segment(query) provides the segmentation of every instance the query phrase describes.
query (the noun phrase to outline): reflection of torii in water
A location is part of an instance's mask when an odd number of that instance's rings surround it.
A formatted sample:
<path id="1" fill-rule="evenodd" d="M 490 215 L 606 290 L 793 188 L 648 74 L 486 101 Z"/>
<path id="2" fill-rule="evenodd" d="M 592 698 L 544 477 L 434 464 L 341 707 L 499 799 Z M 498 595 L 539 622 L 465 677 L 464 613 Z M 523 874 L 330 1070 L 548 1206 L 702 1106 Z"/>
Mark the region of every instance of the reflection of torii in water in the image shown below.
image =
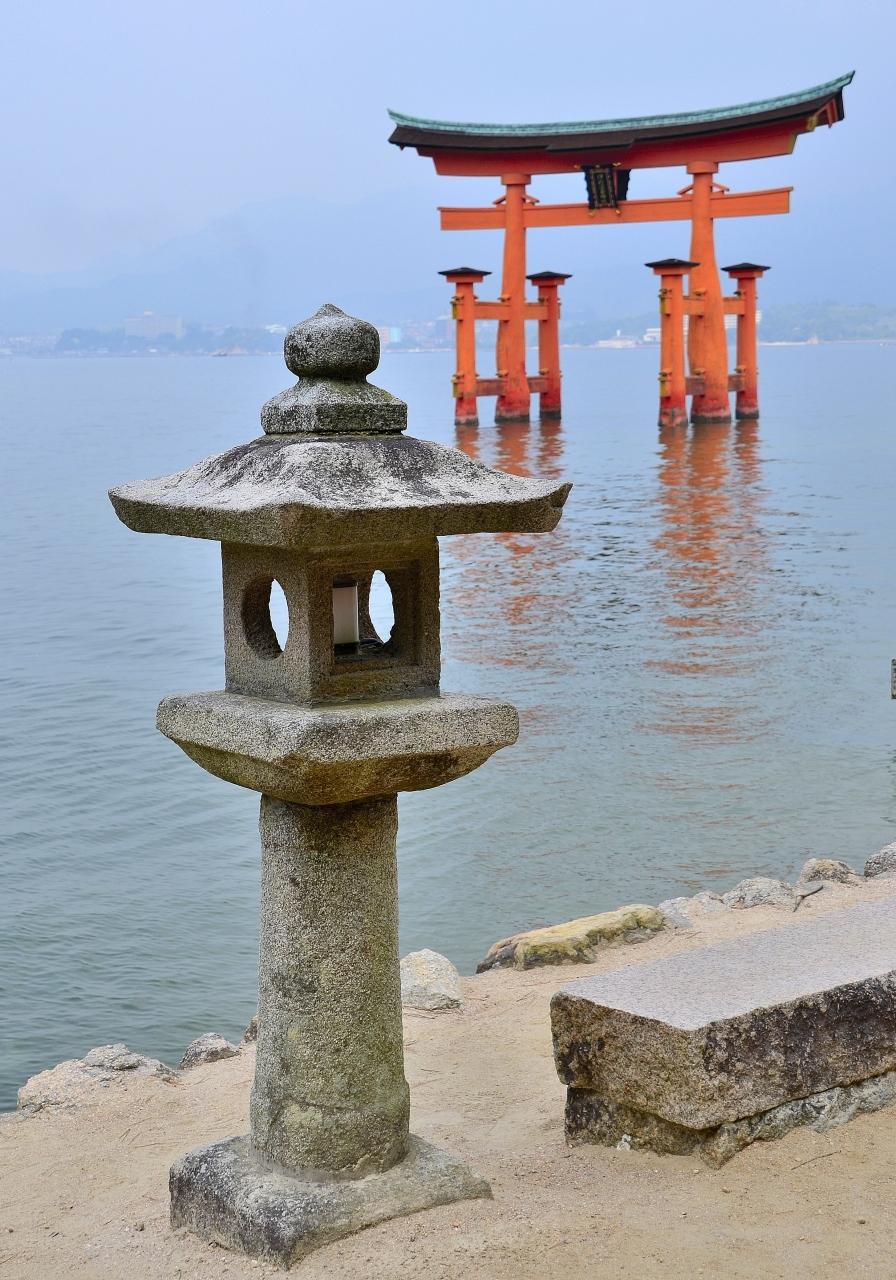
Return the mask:
<path id="1" fill-rule="evenodd" d="M 843 90 L 853 80 L 850 74 L 801 92 L 720 109 L 631 119 L 542 124 L 459 123 L 420 119 L 390 111 L 395 126 L 389 142 L 432 159 L 438 174 L 498 178 L 505 191 L 490 207 L 441 209 L 441 226 L 448 230 L 501 230 L 504 237 L 501 292 L 497 301 L 478 301 L 474 289 L 488 272 L 464 266 L 444 273 L 454 287 L 453 309 L 457 327 L 457 372 L 453 381 L 457 422 L 477 421 L 477 395 L 497 395 L 496 421 L 528 420 L 532 392 L 540 393 L 542 417 L 560 414 L 558 290 L 566 275 L 542 272 L 528 278 L 538 286 L 538 301 L 526 299 L 526 231 L 543 227 L 628 224 L 682 219 L 691 223 L 688 310 L 691 317 L 688 349 L 693 422 L 730 421 L 729 390 L 742 390 L 739 369 L 729 381 L 724 314 L 739 314 L 743 304 L 741 288 L 733 299 L 723 299 L 714 248 L 714 219 L 788 213 L 790 188 L 735 193 L 715 180 L 720 164 L 790 154 L 800 135 L 844 119 Z M 628 199 L 629 178 L 634 170 L 683 166 L 691 180 L 676 196 L 653 199 Z M 588 203 L 542 204 L 527 192 L 533 175 L 584 172 Z M 475 319 L 498 320 L 495 378 L 479 379 L 476 372 Z M 526 372 L 525 320 L 539 320 L 539 372 L 532 378 Z"/>
<path id="2" fill-rule="evenodd" d="M 531 539 L 519 534 L 497 534 L 489 543 L 475 537 L 452 538 L 445 548 L 463 572 L 452 574 L 450 564 L 444 567 L 458 618 L 463 617 L 463 629 L 456 638 L 473 658 L 480 647 L 488 651 L 490 660 L 505 665 L 539 665 L 556 669 L 560 653 L 551 627 L 532 627 L 533 618 L 564 615 L 574 591 L 561 572 L 561 566 L 575 554 L 567 537 L 556 535 L 549 539 Z M 479 430 L 473 425 L 457 425 L 455 446 L 467 455 L 511 474 L 549 479 L 561 476 L 564 450 L 562 423 L 551 419 L 533 430 L 525 423 L 504 423 L 488 438 L 489 456 L 481 459 Z M 495 624 L 525 630 L 525 648 L 511 643 L 496 649 L 493 642 Z M 499 592 L 495 590 L 495 573 L 507 574 Z M 495 559 L 498 547 L 502 553 L 500 562 Z M 500 617 L 495 617 L 494 608 L 500 608 Z"/>
<path id="3" fill-rule="evenodd" d="M 662 527 L 654 543 L 664 563 L 669 607 L 661 619 L 675 657 L 649 657 L 645 665 L 670 675 L 692 677 L 701 683 L 677 683 L 670 697 L 663 700 L 664 714 L 652 727 L 664 733 L 715 737 L 744 736 L 743 708 L 732 698 L 721 699 L 710 682 L 719 677 L 739 676 L 756 669 L 762 657 L 764 620 L 756 601 L 757 590 L 765 580 L 766 540 L 761 524 L 762 487 L 757 422 L 738 423 L 733 438 L 727 427 L 709 424 L 694 428 L 674 427 L 660 429 L 659 503 Z"/>

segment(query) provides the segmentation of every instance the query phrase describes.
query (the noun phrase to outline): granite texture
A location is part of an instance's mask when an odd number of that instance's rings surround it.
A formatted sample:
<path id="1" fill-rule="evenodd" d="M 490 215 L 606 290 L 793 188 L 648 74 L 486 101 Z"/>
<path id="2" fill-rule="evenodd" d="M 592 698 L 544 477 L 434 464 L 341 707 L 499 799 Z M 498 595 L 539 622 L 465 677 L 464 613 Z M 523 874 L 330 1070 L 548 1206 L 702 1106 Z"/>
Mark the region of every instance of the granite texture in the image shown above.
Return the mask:
<path id="1" fill-rule="evenodd" d="M 379 339 L 373 327 L 328 305 L 286 335 L 285 358 L 292 371 L 302 370 L 299 382 L 264 405 L 262 419 L 265 435 L 171 475 L 111 489 L 110 498 L 121 520 L 135 531 L 175 534 L 264 547 L 330 547 L 367 542 L 385 543 L 408 542 L 444 534 L 482 532 L 539 532 L 554 529 L 571 486 L 496 472 L 455 449 L 400 435 L 406 425 L 406 405 L 391 394 L 367 383 L 364 375 L 377 366 Z"/>
<path id="2" fill-rule="evenodd" d="M 510 965 L 519 969 L 550 965 L 590 962 L 595 959 L 598 949 L 612 943 L 641 941 L 665 926 L 665 916 L 658 908 L 642 904 L 633 904 L 615 910 L 517 934 L 494 943 L 477 967 L 477 972 Z"/>
<path id="3" fill-rule="evenodd" d="M 230 691 L 308 703 L 343 698 L 385 698 L 438 691 L 440 677 L 439 556 L 435 537 L 421 542 L 383 545 L 368 542 L 334 551 L 315 552 L 225 544 L 222 548 L 226 686 Z M 335 582 L 357 582 L 360 644 L 353 653 L 336 652 L 333 631 L 333 589 Z M 372 575 L 381 569 L 392 595 L 394 622 L 390 635 L 379 637 L 369 616 L 369 597 Z M 282 647 L 271 624 L 269 602 L 272 582 L 280 583 L 288 604 L 290 625 Z"/>
<path id="4" fill-rule="evenodd" d="M 247 1138 L 234 1138 L 189 1153 L 177 1161 L 170 1172 L 171 1226 L 187 1228 L 208 1241 L 287 1269 L 316 1248 L 380 1222 L 460 1200 L 492 1197 L 488 1183 L 448 1154 L 411 1135 L 406 1156 L 386 1172 L 355 1180 L 315 1179 L 290 1175 L 260 1162 Z"/>
<path id="5" fill-rule="evenodd" d="M 864 871 L 865 877 L 874 877 L 879 875 L 896 873 L 896 842 L 891 842 L 883 847 L 866 861 Z"/>
<path id="6" fill-rule="evenodd" d="M 732 909 L 747 909 L 757 906 L 773 906 L 794 909 L 795 903 L 792 886 L 783 880 L 761 876 L 746 879 L 740 882 L 731 890 L 722 895 L 723 906 Z"/>
<path id="7" fill-rule="evenodd" d="M 590 1142 L 631 1150 L 649 1150 L 659 1154 L 698 1154 L 715 1168 L 720 1167 L 741 1150 L 754 1142 L 778 1139 L 799 1127 L 810 1127 L 819 1132 L 825 1132 L 846 1123 L 857 1115 L 876 1111 L 896 1103 L 896 1072 L 889 1072 L 854 1084 L 838 1087 L 788 1102 L 759 1114 L 710 1128 L 698 1129 L 688 1128 L 621 1104 L 605 1102 L 590 1090 L 568 1089 L 565 1117 L 566 1137 L 571 1145 Z"/>
<path id="8" fill-rule="evenodd" d="M 315 433 L 320 434 L 367 432 L 382 433 L 401 432 L 407 425 L 407 405 L 388 392 L 367 383 L 366 375 L 374 371 L 379 363 L 380 347 L 379 334 L 372 324 L 348 315 L 332 304 L 324 304 L 315 315 L 292 327 L 283 342 L 286 367 L 300 379 L 295 386 L 277 395 L 264 406 L 261 413 L 262 426 L 267 434 Z"/>
<path id="9" fill-rule="evenodd" d="M 332 303 L 324 303 L 315 314 L 291 327 L 284 340 L 284 360 L 288 369 L 299 378 L 313 379 L 319 377 L 351 382 L 363 379 L 378 367 L 380 356 L 380 343 L 378 331 L 371 323 L 347 314 Z"/>
<path id="10" fill-rule="evenodd" d="M 570 484 L 523 478 L 495 471 L 449 447 L 400 435 L 325 437 L 269 434 L 210 457 L 176 474 L 116 487 L 109 495 L 119 519 L 136 532 L 176 534 L 239 544 L 288 547 L 407 542 L 438 535 L 483 532 L 545 532 L 557 526 Z"/>
<path id="11" fill-rule="evenodd" d="M 157 727 L 203 767 L 224 779 L 261 792 L 262 898 L 257 1056 L 249 1136 L 190 1154 L 171 1170 L 172 1220 L 218 1242 L 285 1265 L 325 1241 L 391 1216 L 488 1192 L 487 1185 L 448 1157 L 408 1138 L 408 1089 L 403 1072 L 395 854 L 396 792 L 436 786 L 466 774 L 518 737 L 518 713 L 507 703 L 440 693 L 438 535 L 549 531 L 559 520 L 570 485 L 495 472 L 457 450 L 404 436 L 405 404 L 365 381 L 378 362 L 379 338 L 372 327 L 328 305 L 288 333 L 284 358 L 299 382 L 263 407 L 264 435 L 170 476 L 119 487 L 109 494 L 117 515 L 133 530 L 215 539 L 222 543 L 226 690 L 165 698 L 158 709 Z M 388 636 L 377 636 L 369 616 L 369 583 L 379 569 L 391 589 L 395 622 Z M 334 627 L 334 588 L 358 587 L 358 634 Z M 269 612 L 273 582 L 283 587 L 289 610 L 289 634 L 278 639 Z"/>
<path id="12" fill-rule="evenodd" d="M 261 807 L 262 876 L 257 1060 L 250 1110 L 252 1141 L 264 1157 L 289 1170 L 322 1171 L 352 1178 L 387 1169 L 404 1155 L 407 1140 L 409 1096 L 404 1074 L 399 974 L 396 863 L 397 803 L 395 797 L 316 809 L 263 797 Z"/>
<path id="13" fill-rule="evenodd" d="M 177 1078 L 176 1072 L 159 1060 L 135 1053 L 123 1042 L 93 1048 L 81 1060 L 66 1060 L 49 1069 L 30 1077 L 18 1091 L 17 1104 L 19 1109 L 29 1113 L 56 1107 L 69 1110 L 95 1101 L 95 1089 L 123 1085 L 132 1077 L 154 1078 L 165 1084 L 173 1084 Z"/>
<path id="14" fill-rule="evenodd" d="M 448 958 L 430 949 L 425 948 L 402 957 L 400 965 L 401 999 L 402 1006 L 429 1011 L 459 1008 L 461 1004 L 460 977 L 458 970 Z"/>
<path id="15" fill-rule="evenodd" d="M 593 978 L 582 978 L 559 991 L 551 1003 L 555 1059 L 560 1079 L 570 1087 L 593 1090 L 603 1100 L 629 1106 L 691 1129 L 707 1128 L 762 1112 L 785 1102 L 896 1068 L 896 916 L 890 903 L 873 903 Z"/>
<path id="16" fill-rule="evenodd" d="M 680 928 L 690 928 L 695 926 L 705 917 L 723 912 L 726 908 L 721 895 L 708 891 L 701 891 L 691 897 L 680 896 L 660 902 L 658 909 L 663 912 L 667 923 Z"/>
<path id="17" fill-rule="evenodd" d="M 305 707 L 223 691 L 168 696 L 159 705 L 156 726 L 208 771 L 231 782 L 295 803 L 310 805 L 339 804 L 399 791 L 426 789 L 450 781 L 478 767 L 498 749 L 512 744 L 518 737 L 518 712 L 509 704 L 466 694 Z"/>
<path id="18" fill-rule="evenodd" d="M 227 1041 L 225 1037 L 217 1033 L 205 1033 L 194 1040 L 188 1045 L 179 1065 L 182 1070 L 236 1056 L 239 1052 L 239 1047 Z"/>
<path id="19" fill-rule="evenodd" d="M 845 884 L 857 884 L 862 880 L 860 874 L 843 861 L 830 858 L 813 857 L 807 860 L 801 869 L 798 881 L 798 885 L 814 881 L 827 881 Z"/>

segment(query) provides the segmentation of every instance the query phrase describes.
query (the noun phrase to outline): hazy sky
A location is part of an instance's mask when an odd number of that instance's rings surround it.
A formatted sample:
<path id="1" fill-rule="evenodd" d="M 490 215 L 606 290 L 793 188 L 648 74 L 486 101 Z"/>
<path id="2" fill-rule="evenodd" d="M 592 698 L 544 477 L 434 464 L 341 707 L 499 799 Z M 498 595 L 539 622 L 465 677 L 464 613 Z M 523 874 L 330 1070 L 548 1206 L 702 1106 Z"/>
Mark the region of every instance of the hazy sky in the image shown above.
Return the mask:
<path id="1" fill-rule="evenodd" d="M 831 199 L 833 248 L 841 235 L 860 243 L 861 252 L 889 253 L 893 175 L 890 115 L 896 23 L 892 4 L 871 0 L 780 0 L 607 3 L 602 0 L 422 0 L 310 2 L 303 0 L 158 0 L 141 5 L 101 0 L 47 0 L 35 6 L 5 0 L 0 58 L 5 190 L 0 207 L 0 268 L 37 272 L 73 270 L 149 248 L 258 201 L 298 194 L 354 202 L 366 192 L 394 191 L 399 200 L 403 184 L 431 183 L 434 204 L 493 199 L 489 186 L 436 178 L 428 161 L 388 145 L 387 105 L 415 114 L 458 119 L 524 120 L 597 118 L 724 105 L 800 89 L 856 67 L 857 79 L 847 94 L 847 123 L 800 140 L 794 158 L 728 168 L 721 178 L 741 188 L 788 181 Z M 577 200 L 580 183 L 573 177 L 542 182 L 540 194 Z M 674 191 L 673 175 L 648 174 L 631 194 Z"/>

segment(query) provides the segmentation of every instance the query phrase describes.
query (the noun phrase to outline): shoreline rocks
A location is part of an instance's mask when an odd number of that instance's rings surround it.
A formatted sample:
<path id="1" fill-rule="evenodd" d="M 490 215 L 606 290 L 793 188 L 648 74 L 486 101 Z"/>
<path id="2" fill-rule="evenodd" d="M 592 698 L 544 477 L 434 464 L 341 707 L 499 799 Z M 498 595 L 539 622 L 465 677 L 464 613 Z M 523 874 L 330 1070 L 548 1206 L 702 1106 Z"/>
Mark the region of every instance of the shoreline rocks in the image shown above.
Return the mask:
<path id="1" fill-rule="evenodd" d="M 239 1052 L 238 1046 L 232 1044 L 224 1037 L 217 1033 L 205 1033 L 191 1042 L 185 1051 L 179 1065 L 181 1070 L 189 1069 L 198 1065 L 236 1056 Z"/>
<path id="2" fill-rule="evenodd" d="M 34 1113 L 50 1107 L 70 1108 L 88 1100 L 97 1087 L 107 1087 L 114 1082 L 125 1080 L 128 1076 L 153 1077 L 167 1084 L 175 1083 L 178 1073 L 159 1060 L 135 1053 L 123 1042 L 95 1047 L 82 1059 L 66 1060 L 29 1078 L 18 1091 L 17 1104 L 19 1111 Z"/>
<path id="3" fill-rule="evenodd" d="M 546 965 L 587 962 L 593 960 L 597 949 L 612 943 L 640 941 L 666 926 L 666 918 L 659 908 L 643 904 L 633 904 L 618 909 L 580 918 L 560 924 L 518 933 L 495 943 L 477 967 L 477 974 L 493 968 L 511 966 L 518 969 L 526 969 Z"/>
<path id="4" fill-rule="evenodd" d="M 881 875 L 896 873 L 896 841 L 886 845 L 866 861 L 864 872 L 865 876 L 869 878 Z"/>
<path id="5" fill-rule="evenodd" d="M 403 1007 L 427 1011 L 455 1009 L 461 1007 L 460 973 L 448 958 L 430 949 L 423 949 L 409 954 L 400 961 L 401 1001 Z"/>
<path id="6" fill-rule="evenodd" d="M 705 890 L 690 896 L 678 896 L 664 900 L 656 907 L 634 904 L 594 915 L 520 932 L 493 943 L 476 969 L 477 974 L 504 967 L 524 969 L 540 966 L 593 962 L 597 946 L 641 941 L 660 928 L 694 929 L 705 917 L 728 910 L 744 910 L 759 906 L 776 907 L 794 912 L 828 883 L 858 886 L 867 878 L 896 873 L 896 840 L 867 860 L 863 875 L 843 861 L 832 857 L 811 857 L 804 864 L 795 884 L 769 876 L 748 877 L 723 894 Z"/>
<path id="7" fill-rule="evenodd" d="M 668 898 L 657 907 L 635 904 L 554 925 L 519 932 L 493 944 L 475 970 L 480 974 L 496 968 L 528 969 L 533 967 L 591 962 L 604 946 L 642 941 L 662 929 L 697 929 L 703 919 L 721 912 L 763 906 L 796 909 L 827 882 L 854 887 L 876 877 L 896 875 L 896 841 L 892 841 L 866 860 L 863 874 L 833 857 L 814 857 L 805 861 L 795 885 L 766 876 L 745 879 L 725 894 L 704 890 L 693 895 Z M 158 1060 L 134 1052 L 123 1041 L 90 1049 L 83 1059 L 68 1059 L 30 1077 L 18 1091 L 18 1110 L 30 1114 L 47 1107 L 70 1107 L 86 1101 L 97 1085 L 104 1087 L 133 1073 L 176 1084 L 179 1073 Z M 458 970 L 447 958 L 425 948 L 402 959 L 402 1005 L 427 1011 L 461 1008 Z M 212 1032 L 199 1037 L 188 1046 L 181 1061 L 181 1069 L 233 1056 L 257 1040 L 258 1020 L 253 1016 L 238 1047 Z M 432 981 L 432 993 L 417 994 L 417 969 L 422 985 Z M 422 957 L 432 957 L 432 972 Z"/>
<path id="8" fill-rule="evenodd" d="M 814 881 L 825 881 L 846 884 L 858 884 L 864 878 L 845 862 L 831 858 L 814 857 L 807 860 L 801 869 L 798 884 Z"/>
<path id="9" fill-rule="evenodd" d="M 759 906 L 785 907 L 793 911 L 795 903 L 793 888 L 788 882 L 768 877 L 752 877 L 739 882 L 733 889 L 722 895 L 722 901 L 725 907 L 736 910 L 741 910 Z"/>

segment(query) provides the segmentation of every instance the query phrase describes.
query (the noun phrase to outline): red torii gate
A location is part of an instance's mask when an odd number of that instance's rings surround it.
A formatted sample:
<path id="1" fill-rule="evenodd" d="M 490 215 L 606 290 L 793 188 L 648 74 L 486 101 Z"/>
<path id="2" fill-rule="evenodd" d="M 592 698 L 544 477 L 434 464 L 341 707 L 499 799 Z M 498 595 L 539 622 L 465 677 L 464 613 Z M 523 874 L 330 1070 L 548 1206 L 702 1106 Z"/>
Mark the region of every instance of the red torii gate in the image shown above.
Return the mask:
<path id="1" fill-rule="evenodd" d="M 560 415 L 559 286 L 569 276 L 545 271 L 529 277 L 539 288 L 538 302 L 526 301 L 526 230 L 547 227 L 683 220 L 691 222 L 690 259 L 648 264 L 661 276 L 661 422 L 686 420 L 685 394 L 692 395 L 692 422 L 730 422 L 729 390 L 738 392 L 737 416 L 757 417 L 755 333 L 755 282 L 767 268 L 745 263 L 726 268 L 740 286 L 732 299 L 723 297 L 715 254 L 713 222 L 718 218 L 789 213 L 790 187 L 735 193 L 714 178 L 722 163 L 790 154 L 799 135 L 844 119 L 843 90 L 853 79 L 852 73 L 796 94 L 717 110 L 621 120 L 535 125 L 463 124 L 414 118 L 389 111 L 395 126 L 389 142 L 431 158 L 438 174 L 498 177 L 505 194 L 486 208 L 440 208 L 442 230 L 503 230 L 504 240 L 501 295 L 495 303 L 477 300 L 474 288 L 489 272 L 465 267 L 442 272 L 455 287 L 453 311 L 457 326 L 456 421 L 477 421 L 477 395 L 497 395 L 496 421 L 528 420 L 531 393 L 539 392 L 541 416 Z M 674 197 L 630 200 L 626 196 L 632 169 L 684 166 L 692 181 Z M 527 192 L 533 175 L 577 171 L 585 173 L 588 203 L 541 204 Z M 498 319 L 496 378 L 478 378 L 475 368 L 475 319 Z M 526 373 L 525 319 L 539 319 L 539 375 L 533 378 Z M 729 378 L 725 312 L 738 315 L 737 369 Z M 683 369 L 683 316 L 688 315 L 688 375 Z M 687 296 L 682 287 L 684 274 L 690 276 Z"/>

